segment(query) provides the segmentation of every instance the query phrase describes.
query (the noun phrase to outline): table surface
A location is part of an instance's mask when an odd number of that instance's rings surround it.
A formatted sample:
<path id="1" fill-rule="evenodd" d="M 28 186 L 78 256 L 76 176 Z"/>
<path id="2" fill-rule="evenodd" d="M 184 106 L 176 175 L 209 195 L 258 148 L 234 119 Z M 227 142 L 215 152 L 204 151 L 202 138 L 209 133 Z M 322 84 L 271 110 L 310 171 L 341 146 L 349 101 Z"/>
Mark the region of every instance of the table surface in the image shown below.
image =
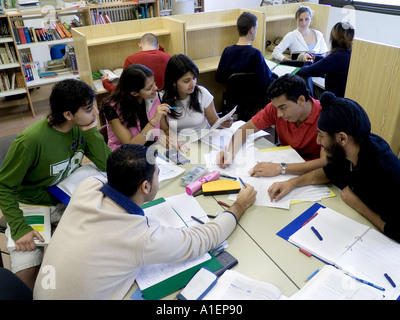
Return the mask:
<path id="1" fill-rule="evenodd" d="M 302 202 L 300 203 L 292 204 L 288 210 L 284 209 L 259 206 L 254 205 L 248 209 L 239 221 L 238 225 L 231 235 L 227 239 L 229 245 L 227 249 L 239 262 L 233 269 L 253 279 L 270 283 L 279 288 L 282 295 L 289 297 L 299 290 L 306 282 L 307 277 L 325 264 L 315 257 L 309 257 L 300 252 L 297 247 L 275 234 L 287 225 L 315 203 L 313 202 Z M 343 202 L 340 196 L 340 190 L 334 186 L 329 185 L 335 196 L 320 201 L 319 203 L 343 214 L 361 223 L 373 227 L 371 223 Z M 225 208 L 218 204 L 218 200 L 231 204 L 234 202 L 228 199 L 228 195 L 205 196 L 201 195 L 195 198 L 207 214 L 215 215 L 215 212 L 222 212 Z M 173 196 L 185 192 L 185 188 L 179 184 L 180 177 L 161 182 L 159 191 L 156 198 Z M 188 157 L 193 161 L 184 165 L 185 173 L 195 165 L 202 165 L 190 158 L 190 152 L 194 153 L 200 148 L 203 152 L 209 149 L 199 142 L 191 143 Z M 259 149 L 275 147 L 271 142 L 264 138 L 259 138 L 254 145 Z M 134 283 L 125 298 L 129 299 L 138 286 Z M 174 299 L 177 293 L 176 291 L 163 299 Z M 163 148 L 161 146 L 158 151 L 162 152 Z"/>

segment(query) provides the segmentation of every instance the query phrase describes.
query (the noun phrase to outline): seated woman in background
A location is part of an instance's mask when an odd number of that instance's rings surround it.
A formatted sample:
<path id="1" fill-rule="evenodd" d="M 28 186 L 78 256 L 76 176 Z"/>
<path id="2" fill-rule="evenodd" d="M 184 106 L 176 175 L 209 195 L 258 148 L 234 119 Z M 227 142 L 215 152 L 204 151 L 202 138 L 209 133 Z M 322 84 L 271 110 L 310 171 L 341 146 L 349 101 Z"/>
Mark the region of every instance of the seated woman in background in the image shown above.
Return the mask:
<path id="1" fill-rule="evenodd" d="M 332 92 L 338 97 L 344 97 L 346 86 L 351 55 L 352 45 L 355 31 L 352 25 L 346 22 L 339 22 L 332 28 L 330 36 L 331 50 L 329 54 L 324 58 L 313 64 L 302 67 L 297 74 L 303 77 L 325 77 L 325 90 Z"/>
<path id="2" fill-rule="evenodd" d="M 126 67 L 122 73 L 116 88 L 110 97 L 103 102 L 101 111 L 105 116 L 107 124 L 108 140 L 108 145 L 113 151 L 121 145 L 129 143 L 143 145 L 149 145 L 159 138 L 160 134 L 160 127 L 167 135 L 168 125 L 165 118 L 169 111 L 169 106 L 161 103 L 157 95 L 157 87 L 155 84 L 153 72 L 145 66 L 138 64 L 134 64 Z"/>
<path id="3" fill-rule="evenodd" d="M 166 68 L 164 86 L 163 90 L 161 91 L 162 101 L 173 107 L 177 108 L 170 111 L 166 117 L 169 127 L 182 137 L 191 135 L 195 132 L 199 134 L 202 129 L 207 129 L 220 119 L 219 118 L 215 109 L 213 96 L 205 87 L 197 85 L 197 80 L 199 73 L 198 68 L 190 58 L 183 54 L 178 54 L 171 57 Z M 220 127 L 230 127 L 232 124 L 232 117 L 221 124 Z"/>
<path id="4" fill-rule="evenodd" d="M 283 55 L 284 51 L 289 48 L 291 54 L 298 52 L 312 52 L 323 56 L 328 50 L 323 34 L 319 31 L 314 29 L 310 29 L 310 25 L 312 20 L 312 12 L 310 8 L 306 6 L 300 6 L 295 13 L 295 18 L 297 22 L 297 29 L 286 34 L 278 46 L 276 46 L 272 54 L 272 58 L 278 61 L 291 60 Z M 308 61 L 312 59 L 311 55 L 307 54 L 303 54 L 297 59 L 301 59 L 304 61 Z"/>

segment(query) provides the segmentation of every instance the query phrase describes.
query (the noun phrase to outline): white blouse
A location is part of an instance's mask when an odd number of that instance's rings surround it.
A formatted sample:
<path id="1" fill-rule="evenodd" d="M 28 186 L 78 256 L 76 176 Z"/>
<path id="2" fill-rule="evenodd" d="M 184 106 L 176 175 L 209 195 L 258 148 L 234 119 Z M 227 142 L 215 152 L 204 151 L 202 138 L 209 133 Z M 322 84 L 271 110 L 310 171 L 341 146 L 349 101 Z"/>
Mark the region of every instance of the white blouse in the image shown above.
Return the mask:
<path id="1" fill-rule="evenodd" d="M 272 54 L 272 58 L 279 61 L 283 61 L 285 57 L 283 53 L 288 47 L 291 53 L 296 52 L 305 52 L 309 51 L 308 46 L 303 37 L 301 33 L 296 29 L 296 30 L 289 32 L 275 48 Z M 323 34 L 318 30 L 312 29 L 315 33 L 316 37 L 316 43 L 313 52 L 319 54 L 324 54 L 329 51 L 324 38 Z"/>
<path id="2" fill-rule="evenodd" d="M 179 100 L 178 110 L 181 115 L 179 118 L 175 119 L 168 116 L 166 118 L 171 129 L 175 132 L 181 136 L 191 136 L 194 132 L 199 133 L 202 129 L 206 129 L 210 127 L 210 126 L 205 116 L 205 109 L 210 106 L 214 98 L 212 94 L 203 86 L 197 86 L 200 90 L 198 97 L 199 102 L 203 112 L 201 113 L 194 111 L 189 109 L 189 106 L 191 97 L 189 96 L 183 100 Z"/>

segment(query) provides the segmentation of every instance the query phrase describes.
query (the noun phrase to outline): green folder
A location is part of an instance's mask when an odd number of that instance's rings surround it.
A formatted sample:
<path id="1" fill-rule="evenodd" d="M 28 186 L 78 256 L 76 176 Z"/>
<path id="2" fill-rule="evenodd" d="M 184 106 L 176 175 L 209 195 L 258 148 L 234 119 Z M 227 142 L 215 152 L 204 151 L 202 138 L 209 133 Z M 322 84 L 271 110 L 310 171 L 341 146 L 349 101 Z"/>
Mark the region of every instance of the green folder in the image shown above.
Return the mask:
<path id="1" fill-rule="evenodd" d="M 211 271 L 215 271 L 222 268 L 222 264 L 217 260 L 213 254 L 209 253 L 211 255 L 211 259 L 197 265 L 182 272 L 141 291 L 142 295 L 148 300 L 156 300 L 160 299 L 169 294 L 182 288 L 186 286 L 195 274 L 203 267 L 205 267 Z M 166 201 L 163 197 L 149 202 L 142 205 L 142 209 L 157 205 Z"/>
<path id="2" fill-rule="evenodd" d="M 223 267 L 222 265 L 216 258 L 213 254 L 209 253 L 211 255 L 211 259 L 208 260 L 182 272 L 169 278 L 150 287 L 142 290 L 142 295 L 148 300 L 157 300 L 162 298 L 169 294 L 182 288 L 186 286 L 193 277 L 202 267 L 206 267 L 209 271 L 215 271 Z"/>

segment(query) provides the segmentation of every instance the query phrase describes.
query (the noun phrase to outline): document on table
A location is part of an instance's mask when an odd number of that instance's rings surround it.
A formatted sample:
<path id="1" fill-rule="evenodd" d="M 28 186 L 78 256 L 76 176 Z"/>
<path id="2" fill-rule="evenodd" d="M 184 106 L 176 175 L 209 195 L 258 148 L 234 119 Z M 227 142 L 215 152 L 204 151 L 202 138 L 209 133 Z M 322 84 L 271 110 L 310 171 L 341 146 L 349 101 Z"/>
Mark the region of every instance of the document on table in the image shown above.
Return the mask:
<path id="1" fill-rule="evenodd" d="M 182 193 L 165 199 L 161 198 L 153 201 L 144 206 L 144 212 L 150 226 L 155 224 L 159 224 L 170 227 L 179 228 L 184 228 L 198 223 L 191 218 L 192 215 L 204 222 L 210 221 L 207 215 L 194 197 L 190 196 L 185 193 Z M 136 280 L 141 290 L 148 288 L 169 278 L 191 268 L 211 259 L 210 254 L 207 253 L 195 259 L 174 263 L 149 265 L 142 267 Z"/>
<path id="2" fill-rule="evenodd" d="M 297 292 L 288 299 L 293 300 L 379 300 L 384 299 L 384 292 L 362 283 L 354 279 L 347 275 L 342 271 L 331 265 L 326 265 L 314 276 Z"/>
<path id="3" fill-rule="evenodd" d="M 190 134 L 185 134 L 185 130 L 182 130 L 179 134 L 179 138 L 184 138 L 188 136 L 189 136 L 189 141 L 187 141 L 187 143 L 192 142 L 194 142 L 200 139 L 201 139 L 214 131 L 224 122 L 234 114 L 237 108 L 237 106 L 235 106 L 230 112 L 221 118 L 219 118 L 217 122 L 213 124 L 212 128 L 207 129 L 203 129 L 199 132 L 197 132 L 193 133 L 193 130 L 190 130 Z"/>
<path id="4" fill-rule="evenodd" d="M 183 262 L 164 264 L 160 264 L 148 265 L 141 268 L 136 280 L 140 289 L 143 290 L 163 281 L 171 277 L 191 268 L 204 262 L 211 259 L 211 255 L 207 253 L 196 259 L 181 261 Z"/>
<path id="5" fill-rule="evenodd" d="M 385 288 L 384 294 L 386 299 L 397 299 L 400 293 L 400 244 L 378 231 L 351 219 L 329 208 L 318 208 L 318 213 L 314 218 L 290 236 L 288 241 L 309 252 L 319 258 L 354 276 L 372 283 L 381 287 Z M 324 239 L 321 241 L 315 236 L 311 230 L 312 225 Z M 386 272 L 396 284 L 394 288 L 385 277 Z"/>
<path id="6" fill-rule="evenodd" d="M 157 156 L 156 161 L 157 165 L 160 170 L 159 175 L 159 182 L 166 180 L 171 179 L 178 176 L 183 173 L 186 170 L 184 169 L 164 160 Z"/>
<path id="7" fill-rule="evenodd" d="M 317 201 L 327 197 L 331 196 L 330 189 L 324 185 L 316 185 L 299 187 L 294 189 L 282 199 L 277 202 L 271 202 L 268 192 L 269 187 L 275 182 L 285 181 L 297 176 L 293 175 L 280 175 L 273 177 L 251 177 L 250 173 L 252 169 L 257 163 L 263 161 L 277 163 L 285 162 L 286 163 L 299 163 L 304 161 L 296 151 L 290 147 L 281 147 L 259 150 L 253 146 L 243 146 L 236 154 L 231 165 L 223 169 L 218 166 L 216 158 L 219 151 L 212 150 L 209 154 L 204 154 L 204 158 L 206 163 L 206 167 L 211 171 L 218 170 L 222 173 L 232 176 L 241 178 L 245 183 L 249 183 L 257 190 L 256 205 L 289 209 L 290 205 L 292 201 Z M 229 200 L 235 200 L 238 194 L 233 194 L 229 196 Z"/>
<path id="8" fill-rule="evenodd" d="M 204 298 L 203 300 L 277 300 L 282 297 L 279 289 L 275 286 L 269 283 L 252 279 L 234 270 L 226 270 L 218 280 L 218 282 Z"/>
<path id="9" fill-rule="evenodd" d="M 272 72 L 278 75 L 279 77 L 284 75 L 287 74 L 293 74 L 297 73 L 300 69 L 299 67 L 290 66 L 286 65 L 282 65 L 275 62 L 271 60 L 265 58 L 266 63 L 271 71 Z"/>
<path id="10" fill-rule="evenodd" d="M 285 209 L 289 209 L 292 202 L 295 201 L 317 201 L 330 196 L 330 189 L 323 185 L 305 186 L 293 189 L 291 192 L 278 201 L 271 201 L 268 191 L 269 187 L 274 183 L 280 181 L 285 181 L 296 176 L 288 175 L 280 175 L 275 177 L 258 177 L 240 176 L 243 181 L 253 186 L 257 192 L 255 205 L 273 207 Z M 236 200 L 238 194 L 230 194 L 228 200 Z"/>
<path id="11" fill-rule="evenodd" d="M 200 140 L 205 143 L 217 150 L 223 150 L 228 147 L 233 135 L 241 126 L 245 124 L 245 122 L 241 120 L 234 122 L 230 128 L 219 129 L 209 133 L 209 134 Z M 261 130 L 248 136 L 246 142 L 246 146 L 251 146 L 257 138 L 269 135 L 266 131 Z"/>

